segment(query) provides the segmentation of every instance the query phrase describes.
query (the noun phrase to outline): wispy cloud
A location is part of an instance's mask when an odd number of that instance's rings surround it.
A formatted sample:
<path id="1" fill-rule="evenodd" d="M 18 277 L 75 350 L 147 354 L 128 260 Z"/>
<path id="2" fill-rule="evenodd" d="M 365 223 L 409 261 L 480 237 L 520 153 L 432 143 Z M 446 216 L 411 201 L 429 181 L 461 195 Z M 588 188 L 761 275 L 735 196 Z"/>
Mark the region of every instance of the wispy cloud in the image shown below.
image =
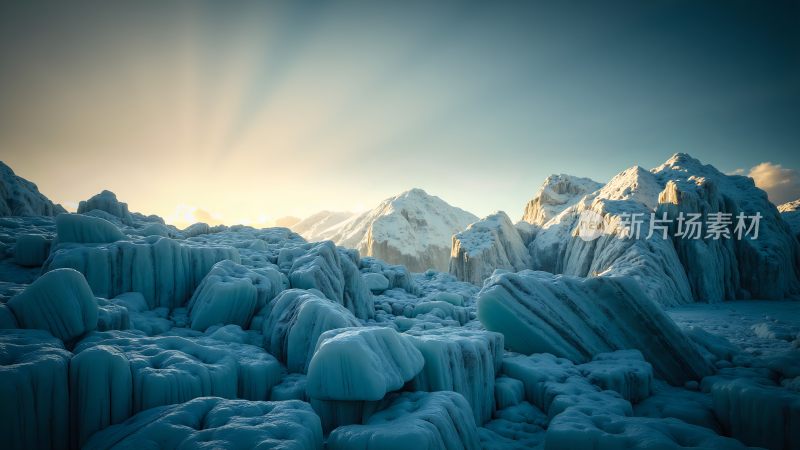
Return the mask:
<path id="1" fill-rule="evenodd" d="M 782 167 L 780 164 L 774 164 L 770 162 L 763 162 L 751 168 L 748 175 L 755 181 L 756 186 L 766 191 L 771 201 L 777 205 L 800 198 L 800 173 L 796 170 Z"/>

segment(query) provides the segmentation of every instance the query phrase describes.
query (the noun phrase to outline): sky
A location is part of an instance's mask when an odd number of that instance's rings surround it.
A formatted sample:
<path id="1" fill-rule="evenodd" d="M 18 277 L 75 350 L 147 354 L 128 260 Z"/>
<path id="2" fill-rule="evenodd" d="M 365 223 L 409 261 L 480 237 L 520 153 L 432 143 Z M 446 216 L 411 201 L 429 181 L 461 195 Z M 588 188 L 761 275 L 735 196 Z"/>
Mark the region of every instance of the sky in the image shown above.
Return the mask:
<path id="1" fill-rule="evenodd" d="M 749 174 L 778 202 L 800 197 L 800 2 L 719 0 L 434 2 L 325 1 L 214 2 L 98 1 L 46 2 L 0 2 L 0 157 L 20 175 L 35 182 L 44 194 L 69 208 L 105 188 L 113 191 L 135 211 L 158 214 L 179 225 L 198 218 L 227 223 L 264 223 L 286 215 L 303 217 L 321 210 L 362 210 L 415 186 L 480 216 L 502 209 L 516 219 L 548 174 L 567 173 L 605 181 L 629 166 L 655 167 L 680 150 L 726 172 Z"/>

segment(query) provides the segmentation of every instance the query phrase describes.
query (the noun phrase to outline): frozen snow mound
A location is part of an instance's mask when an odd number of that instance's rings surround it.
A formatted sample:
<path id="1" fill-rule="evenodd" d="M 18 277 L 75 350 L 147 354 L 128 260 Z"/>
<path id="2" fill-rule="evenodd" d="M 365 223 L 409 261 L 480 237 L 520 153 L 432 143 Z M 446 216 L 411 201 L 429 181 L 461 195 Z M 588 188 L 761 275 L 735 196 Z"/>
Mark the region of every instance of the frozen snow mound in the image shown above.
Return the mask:
<path id="1" fill-rule="evenodd" d="M 589 361 L 594 355 L 617 350 L 638 349 L 653 366 L 657 375 L 676 385 L 682 385 L 689 380 L 697 380 L 712 373 L 712 368 L 692 342 L 662 310 L 658 304 L 648 299 L 634 280 L 624 277 L 606 277 L 580 278 L 527 270 L 515 274 L 511 273 L 498 274 L 488 280 L 478 295 L 477 306 L 478 318 L 487 329 L 504 333 L 506 348 L 525 354 L 549 353 L 581 363 Z"/>
<path id="2" fill-rule="evenodd" d="M 469 225 L 466 230 L 456 234 L 452 238 L 452 246 L 449 271 L 459 279 L 479 285 L 490 276 L 495 269 L 502 269 L 516 272 L 530 267 L 531 262 L 529 253 L 519 233 L 505 212 L 500 211 Z"/>
<path id="3" fill-rule="evenodd" d="M 663 188 L 654 174 L 639 167 L 633 167 L 617 175 L 598 191 L 583 197 L 575 204 L 567 208 L 542 227 L 529 247 L 532 259 L 532 269 L 582 277 L 597 276 L 626 276 L 636 279 L 647 296 L 666 306 L 679 305 L 693 301 L 688 280 L 671 241 L 657 234 L 648 238 L 650 215 L 656 206 L 658 195 Z M 641 214 L 643 232 L 638 237 L 622 223 L 622 216 Z M 593 224 L 600 227 L 596 235 L 590 228 Z"/>
<path id="4" fill-rule="evenodd" d="M 535 195 L 527 204 L 523 214 L 522 221 L 535 225 L 540 227 L 559 214 L 565 209 L 574 204 L 584 196 L 601 188 L 602 184 L 588 178 L 583 178 L 564 174 L 548 176 Z"/>
<path id="5" fill-rule="evenodd" d="M 357 318 L 368 319 L 374 317 L 374 301 L 371 293 L 363 279 L 358 268 L 358 257 L 357 253 L 337 248 L 330 240 L 319 243 L 284 248 L 278 256 L 278 266 L 283 267 L 289 266 L 288 275 L 291 287 L 303 289 L 316 289 L 329 299 L 338 302 L 350 310 Z"/>
<path id="6" fill-rule="evenodd" d="M 262 349 L 251 345 L 220 341 L 209 338 L 186 338 L 174 336 L 147 337 L 137 332 L 125 331 L 91 333 L 75 347 L 75 355 L 70 365 L 70 391 L 75 393 L 72 397 L 72 415 L 81 418 L 73 430 L 73 437 L 80 446 L 95 432 L 110 425 L 119 423 L 134 414 L 157 406 L 186 402 L 197 397 L 212 396 L 253 400 L 267 400 L 272 386 L 278 384 L 282 371 L 280 363 Z"/>
<path id="7" fill-rule="evenodd" d="M 56 217 L 57 243 L 110 243 L 118 241 L 125 240 L 126 236 L 112 223 L 102 218 L 79 214 L 61 214 Z"/>
<path id="8" fill-rule="evenodd" d="M 389 392 L 399 389 L 422 370 L 425 360 L 407 336 L 400 334 L 393 329 L 384 327 L 363 327 L 359 328 L 346 328 L 328 331 L 320 336 L 308 369 L 307 386 L 308 395 L 313 398 L 323 400 L 380 400 Z"/>
<path id="9" fill-rule="evenodd" d="M 702 301 L 713 302 L 729 299 L 780 299 L 800 294 L 800 245 L 790 227 L 781 217 L 780 213 L 769 201 L 765 192 L 757 188 L 750 177 L 723 174 L 710 165 L 705 165 L 688 155 L 679 153 L 652 171 L 665 187 L 658 197 L 657 216 L 666 213 L 668 218 L 675 219 L 682 213 L 701 213 L 705 216 L 716 213 L 730 214 L 729 239 L 693 239 L 673 237 L 674 246 L 685 269 L 695 298 Z M 748 218 L 760 214 L 758 237 L 752 234 L 740 238 L 736 236 L 737 217 L 741 214 Z M 752 221 L 747 219 L 743 225 L 751 227 Z"/>
<path id="10" fill-rule="evenodd" d="M 420 189 L 412 189 L 385 200 L 373 209 L 352 218 L 337 225 L 337 230 L 325 236 L 340 246 L 357 249 L 361 255 L 375 257 L 391 263 L 405 265 L 411 272 L 422 272 L 431 268 L 441 271 L 448 271 L 452 235 L 463 230 L 470 224 L 478 220 L 477 216 L 450 205 L 438 197 L 430 195 Z"/>
<path id="11" fill-rule="evenodd" d="M 37 186 L 33 183 L 21 177 L 17 176 L 9 166 L 0 161 L 0 216 L 53 216 L 67 212 L 61 205 L 52 203 L 49 199 L 39 192 Z"/>
<path id="12" fill-rule="evenodd" d="M 480 449 L 480 445 L 477 426 L 473 417 L 469 412 L 469 404 L 460 394 L 452 392 L 405 392 L 396 397 L 387 408 L 374 414 L 362 425 L 350 425 L 337 428 L 330 435 L 327 442 L 327 449 L 336 450 L 381 449 L 385 450 L 418 449 Z"/>
<path id="13" fill-rule="evenodd" d="M 58 269 L 44 274 L 22 292 L 11 299 L 8 303 L 21 327 L 45 330 L 65 342 L 71 341 L 87 332 L 96 329 L 98 318 L 98 306 L 90 288 L 82 274 L 72 269 Z"/>
<path id="14" fill-rule="evenodd" d="M 267 402 L 263 401 L 228 400 L 216 397 L 203 397 L 181 404 L 164 406 L 143 411 L 125 422 L 105 429 L 92 436 L 83 448 L 88 449 L 202 448 L 249 449 L 261 449 L 276 448 L 322 450 L 323 438 L 319 419 L 307 403 L 296 401 Z"/>
<path id="15" fill-rule="evenodd" d="M 100 193 L 95 195 L 89 199 L 79 203 L 77 213 L 82 214 L 95 210 L 103 211 L 117 217 L 123 223 L 127 225 L 133 225 L 133 218 L 126 203 L 118 201 L 116 196 L 112 191 L 104 190 Z"/>
<path id="16" fill-rule="evenodd" d="M 800 199 L 788 202 L 778 206 L 778 209 L 784 221 L 788 223 L 790 228 L 796 237 L 800 238 Z"/>
<path id="17" fill-rule="evenodd" d="M 491 419 L 495 403 L 494 393 L 495 389 L 495 377 L 501 366 L 503 351 L 503 335 L 499 333 L 458 328 L 442 328 L 432 330 L 408 332 L 411 341 L 426 359 L 423 369 L 411 382 L 412 389 L 422 391 L 453 391 L 462 394 L 470 404 L 476 423 L 481 424 Z"/>
<path id="18" fill-rule="evenodd" d="M 14 450 L 43 449 L 69 449 L 69 410 L 68 369 L 71 355 L 59 340 L 40 330 L 0 330 L 0 405 L 0 434 L 3 440 L 3 448 Z"/>
<path id="19" fill-rule="evenodd" d="M 189 243 L 182 243 L 168 238 L 154 237 L 141 241 L 122 241 L 109 244 L 90 245 L 58 244 L 43 267 L 43 272 L 59 268 L 71 268 L 83 273 L 95 295 L 106 298 L 112 298 L 127 292 L 138 292 L 143 295 L 151 309 L 162 306 L 170 309 L 183 306 L 201 281 L 217 262 L 228 259 L 239 264 L 240 260 L 237 249 L 221 246 L 201 246 Z"/>
<path id="20" fill-rule="evenodd" d="M 204 331 L 209 327 L 216 324 L 233 324 L 244 328 L 248 327 L 255 312 L 261 310 L 283 285 L 274 286 L 267 272 L 273 272 L 272 277 L 282 278 L 286 277 L 276 270 L 271 268 L 259 269 L 250 269 L 230 260 L 223 260 L 214 265 L 195 290 L 187 306 L 187 311 L 191 319 L 191 328 L 200 331 Z"/>
<path id="21" fill-rule="evenodd" d="M 14 247 L 14 262 L 20 266 L 29 267 L 38 267 L 42 265 L 49 255 L 51 245 L 51 241 L 41 234 L 25 234 L 17 237 Z"/>
<path id="22" fill-rule="evenodd" d="M 284 291 L 264 308 L 254 322 L 255 327 L 266 337 L 266 349 L 285 364 L 290 372 L 306 373 L 319 338 L 324 332 L 335 329 L 360 326 L 359 322 L 348 309 L 337 303 L 323 297 L 314 291 L 294 289 Z"/>

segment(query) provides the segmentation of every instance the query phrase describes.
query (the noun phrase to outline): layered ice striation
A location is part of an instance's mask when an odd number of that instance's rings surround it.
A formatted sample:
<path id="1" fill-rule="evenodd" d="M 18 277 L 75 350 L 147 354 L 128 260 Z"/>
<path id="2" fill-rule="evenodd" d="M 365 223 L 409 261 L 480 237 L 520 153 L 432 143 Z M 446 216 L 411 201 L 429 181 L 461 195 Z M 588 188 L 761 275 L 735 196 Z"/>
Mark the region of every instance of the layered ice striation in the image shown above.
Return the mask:
<path id="1" fill-rule="evenodd" d="M 279 362 L 259 347 L 207 338 L 187 338 L 175 336 L 148 337 L 138 332 L 122 331 L 92 333 L 75 347 L 75 355 L 70 366 L 71 406 L 73 415 L 82 418 L 73 431 L 73 438 L 81 445 L 95 432 L 109 425 L 121 422 L 134 414 L 157 406 L 185 402 L 197 397 L 212 396 L 253 400 L 268 400 L 271 387 L 279 383 L 283 369 Z"/>
<path id="2" fill-rule="evenodd" d="M 44 274 L 22 292 L 11 299 L 8 304 L 20 327 L 46 330 L 56 337 L 66 342 L 72 341 L 87 332 L 95 329 L 98 322 L 98 306 L 90 288 L 82 274 L 72 269 L 58 269 Z"/>
<path id="3" fill-rule="evenodd" d="M 674 384 L 682 385 L 688 380 L 697 380 L 711 373 L 713 369 L 692 342 L 662 310 L 659 305 L 647 298 L 634 280 L 623 277 L 596 277 L 587 279 L 532 271 L 523 271 L 516 274 L 499 274 L 488 280 L 478 296 L 477 306 L 479 319 L 487 329 L 504 333 L 507 348 L 523 353 L 550 353 L 578 362 L 586 362 L 596 355 L 615 350 L 638 349 L 653 366 L 657 375 Z"/>
<path id="4" fill-rule="evenodd" d="M 453 236 L 449 271 L 459 279 L 479 285 L 497 269 L 509 270 L 516 272 L 530 267 L 530 256 L 521 236 L 505 212 L 500 211 L 469 225 L 467 229 Z"/>
<path id="5" fill-rule="evenodd" d="M 325 297 L 341 304 L 351 311 L 357 317 L 364 319 L 374 317 L 374 305 L 372 295 L 360 273 L 358 266 L 358 255 L 354 252 L 350 252 L 338 248 L 330 241 L 287 248 L 281 251 L 278 257 L 278 266 L 283 267 L 288 267 L 288 275 L 291 287 L 305 289 L 315 289 L 322 293 Z"/>
<path id="6" fill-rule="evenodd" d="M 193 293 L 195 288 L 217 262 L 227 259 L 237 262 L 241 260 L 236 249 L 224 246 L 200 246 L 161 237 L 154 237 L 139 241 L 121 241 L 108 244 L 88 245 L 62 244 L 55 248 L 43 268 L 44 272 L 59 268 L 72 268 L 84 274 L 95 295 L 110 298 L 126 292 L 138 292 L 142 294 L 151 308 L 162 306 L 173 308 L 183 306 Z"/>
<path id="7" fill-rule="evenodd" d="M 141 412 L 125 422 L 110 427 L 92 436 L 83 448 L 88 449 L 201 448 L 222 448 L 234 450 L 261 449 L 277 449 L 318 450 L 323 448 L 323 437 L 319 419 L 307 403 L 295 400 L 274 402 L 238 400 L 229 400 L 217 397 L 203 397 L 180 404 L 158 407 Z"/>
<path id="8" fill-rule="evenodd" d="M 214 265 L 195 290 L 187 306 L 187 310 L 191 319 L 191 328 L 202 331 L 213 325 L 220 324 L 233 324 L 244 328 L 248 327 L 254 314 L 262 309 L 284 286 L 285 275 L 272 268 L 251 269 L 230 260 L 223 260 Z"/>
<path id="9" fill-rule="evenodd" d="M 442 328 L 422 331 L 410 331 L 410 340 L 423 356 L 425 361 L 423 369 L 411 382 L 411 386 L 414 390 L 427 391 L 453 391 L 462 394 L 470 404 L 476 423 L 482 423 L 490 420 L 494 407 L 495 377 L 501 366 L 503 350 L 503 334 L 478 330 L 470 330 L 458 328 Z"/>
<path id="10" fill-rule="evenodd" d="M 394 398 L 386 408 L 371 415 L 363 425 L 350 425 L 337 428 L 330 435 L 327 442 L 327 448 L 334 450 L 381 449 L 386 450 L 399 449 L 479 449 L 480 445 L 477 427 L 467 402 L 460 394 L 453 392 L 405 392 Z"/>
<path id="11" fill-rule="evenodd" d="M 308 369 L 307 392 L 310 397 L 322 400 L 380 400 L 389 392 L 399 389 L 421 371 L 425 362 L 424 358 L 408 337 L 386 327 L 362 327 L 358 328 L 346 328 L 328 331 L 320 336 Z"/>
<path id="12" fill-rule="evenodd" d="M 3 440 L 3 448 L 17 450 L 40 449 L 69 449 L 69 403 L 68 372 L 71 354 L 65 350 L 62 342 L 42 330 L 0 330 L 0 434 Z"/>
<path id="13" fill-rule="evenodd" d="M 317 291 L 290 289 L 283 292 L 263 309 L 254 323 L 266 338 L 266 347 L 269 352 L 285 363 L 290 372 L 306 373 L 319 338 L 324 332 L 335 329 L 361 326 L 359 322 L 347 308 L 324 297 Z"/>

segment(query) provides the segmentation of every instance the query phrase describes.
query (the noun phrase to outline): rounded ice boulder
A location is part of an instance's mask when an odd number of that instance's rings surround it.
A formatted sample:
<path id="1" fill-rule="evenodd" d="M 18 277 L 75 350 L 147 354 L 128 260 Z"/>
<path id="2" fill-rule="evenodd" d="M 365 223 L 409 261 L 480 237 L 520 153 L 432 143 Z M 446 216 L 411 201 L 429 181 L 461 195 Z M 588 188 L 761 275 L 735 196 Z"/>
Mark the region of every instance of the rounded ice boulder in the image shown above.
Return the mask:
<path id="1" fill-rule="evenodd" d="M 49 255 L 50 247 L 50 241 L 42 235 L 34 234 L 27 234 L 18 237 L 15 244 L 14 251 L 14 263 L 27 267 L 37 267 L 42 265 Z"/>
<path id="2" fill-rule="evenodd" d="M 83 275 L 72 269 L 57 269 L 44 274 L 21 293 L 11 299 L 8 303 L 22 328 L 43 329 L 65 342 L 70 341 L 97 327 L 98 306 L 90 288 Z"/>
<path id="3" fill-rule="evenodd" d="M 61 214 L 56 217 L 56 230 L 58 243 L 110 243 L 126 239 L 125 235 L 112 223 L 107 220 L 101 218 L 78 214 Z"/>
<path id="4" fill-rule="evenodd" d="M 424 358 L 407 337 L 400 334 L 393 329 L 382 327 L 363 327 L 338 329 L 325 332 L 319 338 L 315 352 L 309 365 L 307 383 L 307 391 L 310 397 L 325 400 L 380 400 L 389 392 L 400 388 L 422 370 L 424 363 Z"/>

